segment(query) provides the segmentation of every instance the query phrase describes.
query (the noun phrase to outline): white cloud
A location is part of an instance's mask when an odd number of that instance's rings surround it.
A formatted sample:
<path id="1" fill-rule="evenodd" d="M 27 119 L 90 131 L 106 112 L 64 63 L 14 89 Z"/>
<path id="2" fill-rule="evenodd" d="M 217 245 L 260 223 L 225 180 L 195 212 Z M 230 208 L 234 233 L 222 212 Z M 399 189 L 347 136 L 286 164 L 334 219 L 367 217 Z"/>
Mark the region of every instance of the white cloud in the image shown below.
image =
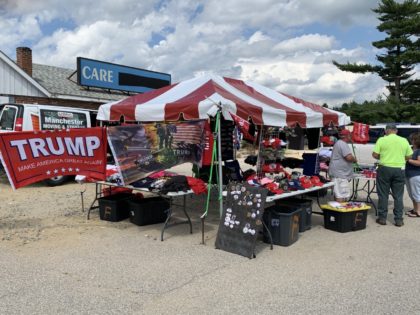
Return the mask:
<path id="1" fill-rule="evenodd" d="M 13 45 L 22 41 L 26 38 L 33 38 L 35 39 L 41 37 L 41 32 L 39 24 L 35 16 L 33 15 L 28 15 L 20 18 L 16 17 L 6 18 L 0 18 L 0 47 L 13 47 Z"/>
<path id="2" fill-rule="evenodd" d="M 320 51 L 331 50 L 335 43 L 334 37 L 330 36 L 323 36 L 319 34 L 307 34 L 299 37 L 288 39 L 281 42 L 274 46 L 273 50 L 280 53 L 291 53 L 303 50 L 310 51 Z"/>
<path id="3" fill-rule="evenodd" d="M 376 99 L 379 94 L 387 93 L 384 87 L 384 83 L 378 76 L 371 74 L 362 75 L 341 71 L 332 64 L 332 59 L 340 59 L 346 57 L 358 56 L 360 53 L 360 49 L 350 50 L 343 49 L 339 51 L 313 53 L 304 51 L 284 58 L 280 61 L 276 61 L 272 60 L 262 63 L 258 61 L 250 61 L 241 65 L 243 69 L 242 75 L 248 80 L 253 80 L 270 87 L 320 104 L 327 103 L 330 105 L 337 105 L 354 100 L 360 101 Z"/>
<path id="4" fill-rule="evenodd" d="M 213 0 L 156 1 L 152 0 L 111 0 L 97 1 L 75 0 L 70 2 L 62 0 L 33 1 L 29 0 L 5 1 L 4 9 L 0 11 L 0 43 L 3 51 L 10 54 L 20 45 L 30 45 L 33 50 L 34 61 L 45 64 L 75 68 L 77 55 L 131 66 L 171 73 L 174 81 L 190 78 L 195 73 L 210 72 L 254 81 L 312 101 L 339 104 L 344 100 L 360 97 L 374 99 L 378 93 L 382 93 L 384 84 L 380 79 L 371 75 L 358 75 L 342 72 L 331 64 L 331 60 L 365 62 L 370 62 L 376 52 L 359 47 L 348 49 L 340 47 L 337 28 L 366 25 L 373 29 L 377 21 L 370 8 L 377 7 L 378 0 L 355 1 L 345 0 L 340 1 L 330 0 L 262 0 L 257 2 L 249 0 L 231 0 L 222 2 Z M 332 32 L 328 34 L 310 30 L 313 23 L 331 26 Z M 64 26 L 57 29 L 51 28 L 62 22 Z"/>
<path id="5" fill-rule="evenodd" d="M 261 32 L 262 31 L 257 31 L 249 38 L 248 42 L 249 44 L 253 44 L 268 40 L 271 39 L 266 35 Z"/>

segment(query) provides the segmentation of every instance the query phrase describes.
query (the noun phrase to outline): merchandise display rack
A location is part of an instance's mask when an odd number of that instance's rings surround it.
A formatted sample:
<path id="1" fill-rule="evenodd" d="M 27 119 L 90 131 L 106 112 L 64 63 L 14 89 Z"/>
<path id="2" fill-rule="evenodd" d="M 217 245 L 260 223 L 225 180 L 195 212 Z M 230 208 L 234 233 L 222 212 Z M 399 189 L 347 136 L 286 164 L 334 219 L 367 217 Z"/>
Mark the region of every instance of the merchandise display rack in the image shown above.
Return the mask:
<path id="1" fill-rule="evenodd" d="M 258 150 L 258 155 L 256 169 L 258 179 L 266 176 L 266 174 L 277 174 L 284 171 L 281 166 L 281 162 L 284 158 L 284 154 L 286 150 L 285 142 L 280 140 L 280 134 L 285 132 L 283 128 L 275 127 L 263 127 L 260 133 L 260 136 Z M 268 147 L 267 144 L 272 144 Z"/>

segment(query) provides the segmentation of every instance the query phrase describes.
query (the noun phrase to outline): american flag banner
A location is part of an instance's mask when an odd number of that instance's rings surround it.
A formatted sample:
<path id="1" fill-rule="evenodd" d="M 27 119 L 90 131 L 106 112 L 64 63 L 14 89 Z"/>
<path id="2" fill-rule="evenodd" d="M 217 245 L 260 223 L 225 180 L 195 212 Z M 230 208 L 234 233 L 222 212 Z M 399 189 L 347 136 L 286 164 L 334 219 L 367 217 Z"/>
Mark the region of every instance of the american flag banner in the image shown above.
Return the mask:
<path id="1" fill-rule="evenodd" d="M 188 162 L 200 164 L 201 162 L 204 146 L 204 127 L 205 121 L 187 121 L 189 122 L 165 123 L 157 123 L 135 124 L 122 126 L 108 127 L 108 138 L 110 147 L 113 155 L 116 162 L 118 171 L 122 180 L 121 184 L 124 185 L 132 183 L 144 177 L 153 172 L 168 169 L 174 166 Z"/>

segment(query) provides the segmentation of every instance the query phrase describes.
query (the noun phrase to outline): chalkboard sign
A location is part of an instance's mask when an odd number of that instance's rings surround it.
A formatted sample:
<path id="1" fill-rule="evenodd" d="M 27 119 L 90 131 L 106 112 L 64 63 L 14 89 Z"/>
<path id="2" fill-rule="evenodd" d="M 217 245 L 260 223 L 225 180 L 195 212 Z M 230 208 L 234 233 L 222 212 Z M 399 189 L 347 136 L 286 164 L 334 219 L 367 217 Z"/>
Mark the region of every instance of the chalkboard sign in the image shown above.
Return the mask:
<path id="1" fill-rule="evenodd" d="M 234 253 L 250 258 L 254 256 L 255 245 L 258 233 L 262 228 L 262 217 L 267 193 L 267 189 L 251 186 L 245 183 L 232 183 L 228 185 L 227 199 L 224 207 L 216 239 L 215 247 L 229 252 Z"/>

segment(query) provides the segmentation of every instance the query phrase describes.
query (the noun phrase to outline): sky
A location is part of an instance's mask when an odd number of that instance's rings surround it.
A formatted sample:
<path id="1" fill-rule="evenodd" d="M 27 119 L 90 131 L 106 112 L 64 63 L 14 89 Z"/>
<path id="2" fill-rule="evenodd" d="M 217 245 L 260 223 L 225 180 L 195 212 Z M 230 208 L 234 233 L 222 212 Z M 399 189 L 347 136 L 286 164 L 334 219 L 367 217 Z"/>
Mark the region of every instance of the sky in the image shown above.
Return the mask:
<path id="1" fill-rule="evenodd" d="M 16 47 L 31 47 L 34 63 L 76 69 L 76 57 L 83 57 L 171 74 L 173 83 L 207 73 L 255 82 L 318 104 L 328 103 L 329 107 L 340 107 L 343 102 L 373 100 L 388 94 L 383 80 L 375 74 L 356 74 L 339 71 L 331 61 L 367 63 L 376 62 L 376 55 L 381 52 L 371 45 L 372 41 L 383 39 L 386 35 L 376 30 L 378 22 L 376 14 L 371 10 L 378 6 L 379 0 L 196 0 L 169 1 L 165 0 L 104 0 L 100 1 L 82 0 L 0 0 L 0 49 L 12 59 L 16 58 Z"/>

